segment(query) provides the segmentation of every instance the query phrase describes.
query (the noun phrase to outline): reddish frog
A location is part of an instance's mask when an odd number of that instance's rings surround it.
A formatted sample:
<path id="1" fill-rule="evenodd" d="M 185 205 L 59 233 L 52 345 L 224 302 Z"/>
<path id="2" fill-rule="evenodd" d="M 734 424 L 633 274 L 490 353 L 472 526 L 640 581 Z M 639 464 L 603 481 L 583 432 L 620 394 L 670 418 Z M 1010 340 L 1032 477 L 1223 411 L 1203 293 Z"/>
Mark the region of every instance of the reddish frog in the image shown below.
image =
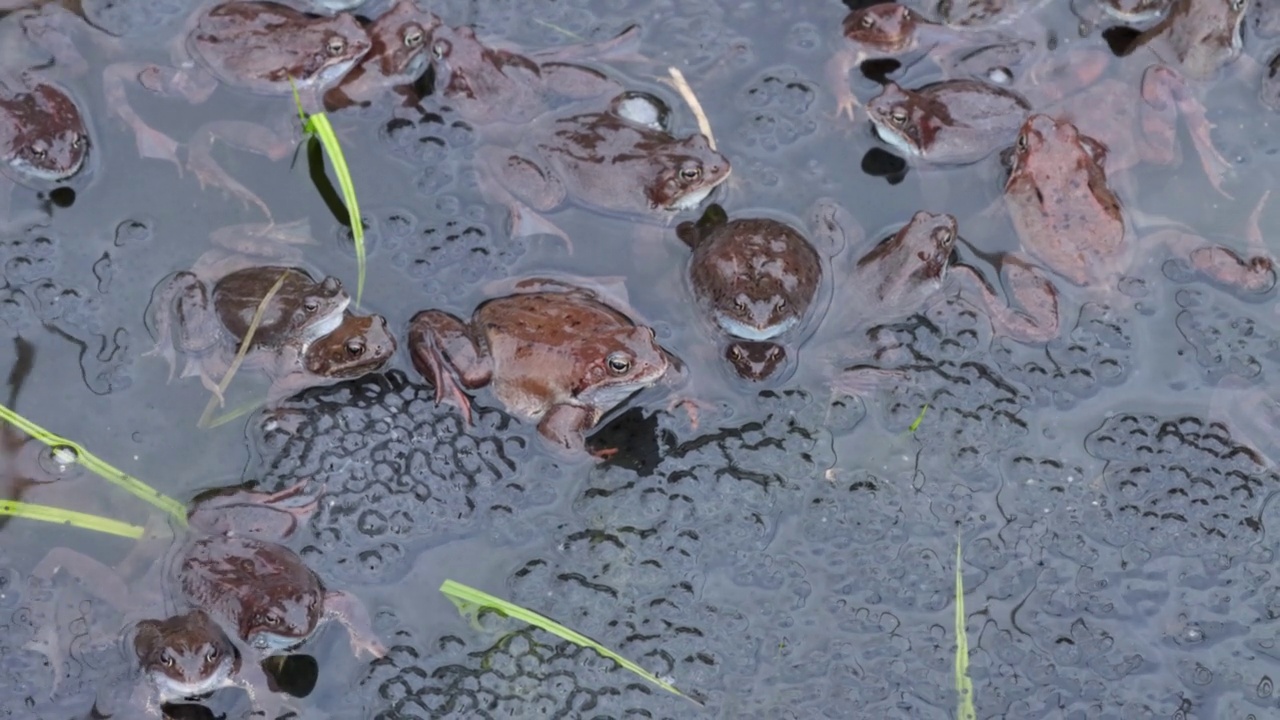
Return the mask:
<path id="1" fill-rule="evenodd" d="M 367 106 L 388 88 L 400 95 L 405 106 L 417 105 L 419 99 L 412 85 L 426 72 L 430 58 L 429 53 L 433 34 L 442 24 L 441 18 L 431 13 L 420 9 L 414 0 L 398 0 L 393 6 L 368 25 L 367 31 L 371 41 L 371 49 L 365 58 L 333 88 L 324 95 L 325 108 L 331 111 L 354 105 Z"/>
<path id="2" fill-rule="evenodd" d="M 232 641 L 204 610 L 196 609 L 162 620 L 148 619 L 138 622 L 132 631 L 132 646 L 145 681 L 138 689 L 143 697 L 134 696 L 133 707 L 145 708 L 148 715 L 159 715 L 159 706 L 166 703 L 201 696 L 222 688 L 240 684 L 241 656 Z"/>
<path id="3" fill-rule="evenodd" d="M 732 340 L 723 352 L 739 376 L 750 381 L 761 381 L 772 375 L 786 359 L 786 350 L 778 341 L 799 331 L 815 300 L 823 276 L 822 260 L 812 244 L 790 225 L 768 218 L 742 218 L 731 220 L 719 204 L 711 204 L 698 222 L 683 222 L 676 228 L 677 236 L 693 249 L 688 266 L 689 285 L 704 315 Z"/>
<path id="4" fill-rule="evenodd" d="M 551 211 L 570 199 L 600 211 L 666 219 L 671 213 L 696 208 L 731 172 L 729 160 L 711 147 L 706 137 L 698 133 L 681 139 L 665 131 L 630 119 L 634 114 L 629 108 L 626 117 L 618 111 L 620 101 L 636 102 L 635 93 L 617 97 L 609 110 L 548 119 L 531 130 L 527 150 L 517 153 L 494 147 L 486 151 L 486 165 L 502 187 L 489 189 L 497 194 L 510 193 L 514 198 L 507 198 L 515 218 L 513 236 L 528 235 L 540 230 L 563 236 L 556 228 L 537 227 L 539 218 L 533 216 L 531 228 L 519 203 L 526 203 L 539 212 Z"/>
<path id="5" fill-rule="evenodd" d="M 30 76 L 0 80 L 0 154 L 4 155 L 0 170 L 10 182 L 0 187 L 0 214 L 9 218 L 10 195 L 14 184 L 44 190 L 70 179 L 84 168 L 89 149 L 89 134 L 80 109 L 65 90 L 55 84 Z"/>
<path id="6" fill-rule="evenodd" d="M 1105 168 L 1106 146 L 1080 133 L 1072 123 L 1037 114 L 1027 119 L 1015 145 L 1014 165 L 1005 187 L 1005 201 L 1016 231 L 1025 249 L 1058 273 L 1078 285 L 1114 287 L 1120 275 L 1130 268 L 1134 253 L 1121 203 L 1108 185 Z M 1172 231 L 1154 235 L 1146 240 L 1167 245 L 1176 254 L 1189 256 L 1192 266 L 1219 282 L 1254 292 L 1266 291 L 1274 284 L 1275 275 L 1269 259 L 1257 257 L 1244 260 L 1228 248 L 1209 246 L 1184 232 Z"/>
<path id="7" fill-rule="evenodd" d="M 1056 337 L 1059 325 L 1057 288 L 1036 269 L 1015 257 L 1001 263 L 1011 294 L 1023 310 L 1015 310 L 998 295 L 977 269 L 956 261 L 957 222 L 952 215 L 918 211 L 907 224 L 859 257 L 847 282 L 838 287 L 824 329 L 837 335 L 831 341 L 847 347 L 848 336 L 860 337 L 857 330 L 916 313 L 943 290 L 950 278 L 957 278 L 976 289 L 995 331 L 1023 342 L 1042 342 Z M 836 381 L 837 390 L 853 395 L 862 395 L 888 377 L 898 377 L 897 371 L 861 366 L 845 370 Z"/>
<path id="8" fill-rule="evenodd" d="M 319 95 L 348 72 L 371 49 L 368 32 L 350 15 L 314 16 L 275 2 L 233 0 L 206 7 L 193 15 L 173 51 L 174 68 L 126 63 L 113 64 L 104 70 L 103 83 L 109 109 L 133 128 L 140 155 L 177 163 L 177 142 L 147 125 L 128 104 L 125 88 L 136 81 L 152 92 L 183 96 L 193 103 L 205 102 L 219 84 L 248 92 L 289 97 L 293 80 L 309 111 L 319 110 Z M 222 136 L 238 146 L 280 159 L 294 147 L 276 133 L 252 122 L 212 121 L 196 131 L 188 153 L 187 166 L 203 184 L 214 184 L 271 214 L 257 196 L 225 173 L 211 157 L 213 142 Z M 296 114 L 281 114 L 281 119 L 295 124 Z"/>
<path id="9" fill-rule="evenodd" d="M 891 81 L 868 105 L 868 113 L 879 137 L 907 156 L 935 164 L 965 164 L 979 161 L 1007 144 L 1014 138 L 1031 109 L 1027 100 L 1015 92 L 982 81 L 961 79 L 931 83 L 915 90 L 904 89 Z"/>
<path id="10" fill-rule="evenodd" d="M 436 388 L 436 401 L 456 404 L 470 423 L 470 401 L 463 391 L 488 385 L 510 413 L 530 421 L 538 421 L 538 431 L 556 447 L 572 452 L 583 452 L 586 435 L 604 415 L 638 391 L 662 380 L 679 362 L 656 341 L 653 329 L 635 323 L 628 315 L 601 301 L 595 291 L 536 279 L 520 282 L 517 293 L 485 301 L 475 310 L 469 323 L 439 309 L 420 312 L 411 320 L 408 339 L 416 369 Z"/>

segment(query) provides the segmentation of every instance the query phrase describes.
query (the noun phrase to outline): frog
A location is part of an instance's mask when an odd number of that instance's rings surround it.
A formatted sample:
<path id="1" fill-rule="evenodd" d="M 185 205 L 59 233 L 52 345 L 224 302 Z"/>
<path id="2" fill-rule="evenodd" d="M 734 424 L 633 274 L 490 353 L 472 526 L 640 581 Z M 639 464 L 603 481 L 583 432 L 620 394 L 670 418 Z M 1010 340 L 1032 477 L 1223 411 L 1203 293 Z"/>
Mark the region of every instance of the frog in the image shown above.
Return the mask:
<path id="1" fill-rule="evenodd" d="M 367 26 L 372 48 L 360 63 L 324 94 L 325 110 L 334 111 L 355 105 L 366 107 L 388 88 L 402 97 L 402 106 L 416 106 L 419 100 L 413 86 L 426 71 L 430 60 L 429 54 L 433 35 L 444 22 L 433 13 L 420 9 L 414 0 L 398 0 L 395 4 Z"/>
<path id="2" fill-rule="evenodd" d="M 178 161 L 176 141 L 149 126 L 129 105 L 125 88 L 136 83 L 157 94 L 183 97 L 193 104 L 204 103 L 219 85 L 256 94 L 290 97 L 295 85 L 307 112 L 319 111 L 321 94 L 345 75 L 369 52 L 372 44 L 367 32 L 348 12 L 327 16 L 309 15 L 282 3 L 248 0 L 230 0 L 197 9 L 172 47 L 173 67 L 122 62 L 109 65 L 103 72 L 103 85 L 109 111 L 132 128 L 140 156 L 172 162 L 181 173 L 184 166 Z M 254 194 L 230 176 L 212 159 L 212 148 L 218 138 L 279 161 L 291 151 L 296 112 L 281 113 L 280 120 L 289 124 L 289 130 L 279 131 L 246 121 L 210 121 L 196 130 L 188 146 L 186 167 L 203 185 L 222 188 L 248 205 L 256 205 L 270 218 L 269 208 Z"/>
<path id="3" fill-rule="evenodd" d="M 308 640 L 328 620 L 336 620 L 347 628 L 353 654 L 382 657 L 387 650 L 373 632 L 367 609 L 354 595 L 329 589 L 295 552 L 281 544 L 317 509 L 319 499 L 309 480 L 304 479 L 274 492 L 254 491 L 245 486 L 214 488 L 197 495 L 187 512 L 186 527 L 171 531 L 171 546 L 161 559 L 149 558 L 142 580 L 128 583 L 121 573 L 86 555 L 65 547 L 53 548 L 31 573 L 45 578 L 60 570 L 72 573 L 118 608 L 145 613 L 160 601 L 147 599 L 170 580 L 177 589 L 180 612 L 164 620 L 144 619 L 124 631 L 145 681 L 133 687 L 128 700 L 120 699 L 118 689 L 108 688 L 107 703 L 126 702 L 131 710 L 155 710 L 159 703 L 185 698 L 230 685 L 242 686 L 270 718 L 292 708 L 274 693 L 260 662 L 269 656 L 295 649 Z M 154 543 L 143 543 L 120 566 L 128 566 L 155 554 Z M 153 518 L 146 528 L 149 538 L 164 538 L 165 519 Z"/>
<path id="4" fill-rule="evenodd" d="M 0 213 L 9 218 L 9 205 L 13 188 L 18 185 L 37 190 L 45 190 L 70 180 L 85 167 L 89 152 L 89 132 L 81 109 L 69 92 L 58 84 L 29 74 L 6 78 L 0 75 L 0 153 L 4 157 L 0 169 L 7 181 L 0 189 Z"/>
<path id="5" fill-rule="evenodd" d="M 837 287 L 831 310 L 823 323 L 824 347 L 834 342 L 844 354 L 850 336 L 861 337 L 858 330 L 917 313 L 951 283 L 962 283 L 976 291 L 996 333 L 1021 342 L 1038 343 L 1056 338 L 1059 328 L 1058 293 L 1056 285 L 1031 263 L 1014 256 L 1003 258 L 999 265 L 1011 294 L 1023 310 L 1016 310 L 1000 297 L 978 269 L 957 260 L 958 222 L 952 214 L 917 211 L 910 221 L 863 253 L 855 263 L 846 282 Z M 886 379 L 901 377 L 901 372 L 856 362 L 838 374 L 834 384 L 838 392 L 859 397 L 880 386 Z"/>
<path id="6" fill-rule="evenodd" d="M 605 42 L 566 46 L 527 55 L 488 46 L 480 41 L 471 26 L 443 27 L 435 32 L 431 47 L 435 94 L 445 106 L 473 125 L 486 126 L 497 122 L 520 124 L 527 123 L 551 109 L 550 99 L 557 97 L 572 100 L 608 97 L 622 91 L 621 85 L 595 69 L 567 61 L 576 58 L 630 57 L 639 37 L 639 26 L 631 25 L 614 38 Z"/>
<path id="7" fill-rule="evenodd" d="M 619 112 L 620 103 L 637 103 L 637 93 L 625 93 L 614 98 L 607 110 L 546 118 L 530 130 L 523 150 L 513 151 L 492 145 L 483 152 L 484 162 L 492 181 L 486 184 L 491 194 L 505 199 L 512 211 L 514 238 L 546 231 L 567 239 L 561 231 L 523 208 L 526 203 L 539 213 L 555 209 L 570 199 L 599 212 L 664 222 L 678 211 L 696 209 L 731 172 L 730 161 L 712 147 L 707 137 L 699 133 L 682 138 L 634 120 L 634 108 Z M 653 97 L 651 104 L 660 108 L 664 103 Z"/>
<path id="8" fill-rule="evenodd" d="M 351 299 L 338 278 L 329 276 L 317 281 L 305 268 L 263 260 L 299 261 L 298 245 L 312 242 L 303 222 L 285 226 L 248 224 L 222 228 L 211 236 L 215 244 L 233 251 L 214 249 L 201 256 L 190 270 L 176 272 L 158 285 L 148 311 L 157 345 L 148 355 L 161 355 L 169 364 L 171 381 L 179 352 L 188 358 L 182 377 L 198 376 L 204 386 L 221 399 L 218 381 L 230 365 L 265 295 L 279 282 L 279 286 L 262 314 L 244 361 L 250 366 L 262 368 L 272 381 L 266 397 L 270 405 L 303 388 L 322 385 L 375 371 L 394 353 L 395 343 L 382 316 L 359 317 L 347 312 Z"/>
<path id="9" fill-rule="evenodd" d="M 463 391 L 488 385 L 507 411 L 527 422 L 537 422 L 538 431 L 555 450 L 571 457 L 585 452 L 585 434 L 598 424 L 601 418 L 635 393 L 674 375 L 680 362 L 657 342 L 653 328 L 637 324 L 628 314 L 603 301 L 598 293 L 588 287 L 531 277 L 516 283 L 514 293 L 481 302 L 468 322 L 443 310 L 425 310 L 412 317 L 407 338 L 416 370 L 435 388 L 436 402 L 456 404 L 468 425 L 471 421 L 471 401 Z"/>
<path id="10" fill-rule="evenodd" d="M 1150 62 L 1143 71 L 1140 84 L 1142 101 L 1141 110 L 1144 137 L 1156 139 L 1147 143 L 1150 160 L 1167 164 L 1172 163 L 1175 145 L 1173 138 L 1179 114 L 1185 120 L 1201 163 L 1214 186 L 1220 193 L 1223 179 L 1230 174 L 1230 164 L 1215 147 L 1210 136 L 1212 126 L 1199 99 L 1200 87 L 1220 74 L 1223 69 L 1240 61 L 1243 42 L 1241 32 L 1249 0 L 1177 0 L 1161 21 L 1135 38 L 1124 51 L 1123 57 Z"/>
<path id="11" fill-rule="evenodd" d="M 1036 113 L 1027 119 L 1015 144 L 1014 165 L 1005 184 L 1004 197 L 1015 231 L 1025 250 L 1075 285 L 1094 288 L 1113 288 L 1132 264 L 1136 253 L 1121 202 L 1107 182 L 1106 168 L 1107 147 L 1081 132 L 1068 121 Z M 1271 261 L 1264 257 L 1241 258 L 1234 250 L 1210 244 L 1172 228 L 1148 235 L 1144 244 L 1166 247 L 1175 254 L 1188 257 L 1193 267 L 1218 282 L 1249 292 L 1266 292 L 1275 282 Z"/>
<path id="12" fill-rule="evenodd" d="M 676 235 L 693 250 L 687 267 L 688 283 L 702 312 L 730 341 L 723 354 L 740 378 L 758 382 L 772 376 L 787 359 L 786 349 L 778 341 L 789 335 L 796 336 L 810 313 L 823 278 L 823 262 L 813 244 L 792 226 L 771 218 L 757 217 L 730 219 L 721 205 L 712 203 L 697 222 L 685 221 L 676 228 Z"/>
<path id="13" fill-rule="evenodd" d="M 1031 104 L 1018 93 L 990 83 L 968 78 L 930 83 L 914 90 L 905 89 L 893 82 L 886 84 L 882 92 L 868 104 L 868 112 L 878 137 L 908 157 L 933 164 L 955 165 L 973 163 L 1008 145 L 1031 110 Z"/>
<path id="14" fill-rule="evenodd" d="M 1025 14 L 1032 12 L 1046 0 L 938 0 L 936 6 L 938 17 L 945 23 L 954 27 L 987 27 L 1010 22 Z"/>
<path id="15" fill-rule="evenodd" d="M 1272 111 L 1280 112 L 1280 52 L 1276 52 L 1267 63 L 1265 73 L 1260 82 L 1258 96 L 1261 104 Z"/>
<path id="16" fill-rule="evenodd" d="M 1086 36 L 1098 25 L 1107 20 L 1129 26 L 1140 26 L 1152 24 L 1163 19 L 1168 12 L 1173 0 L 1071 0 L 1071 8 L 1082 23 L 1081 34 Z"/>
<path id="17" fill-rule="evenodd" d="M 827 80 L 837 99 L 837 118 L 855 119 L 858 103 L 848 83 L 849 72 L 869 59 L 898 59 L 910 67 L 919 59 L 928 59 L 950 76 L 955 73 L 990 79 L 997 68 L 980 55 L 999 55 L 1001 65 L 1016 65 L 1034 54 L 1036 43 L 985 28 L 971 28 L 932 21 L 901 3 L 885 2 L 853 10 L 843 21 L 842 32 L 848 43 L 829 60 L 826 67 Z"/>

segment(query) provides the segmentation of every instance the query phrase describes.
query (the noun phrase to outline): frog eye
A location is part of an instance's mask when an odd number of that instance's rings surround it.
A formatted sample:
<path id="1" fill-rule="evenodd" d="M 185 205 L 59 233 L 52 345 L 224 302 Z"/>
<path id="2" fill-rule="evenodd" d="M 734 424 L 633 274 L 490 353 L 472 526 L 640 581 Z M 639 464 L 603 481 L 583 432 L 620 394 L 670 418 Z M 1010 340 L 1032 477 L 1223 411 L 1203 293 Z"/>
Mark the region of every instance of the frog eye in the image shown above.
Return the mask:
<path id="1" fill-rule="evenodd" d="M 935 231 L 935 240 L 939 248 L 948 249 L 953 245 L 955 237 L 954 231 L 948 227 L 944 227 Z"/>
<path id="2" fill-rule="evenodd" d="M 414 48 L 422 44 L 425 38 L 424 31 L 419 26 L 411 26 L 405 33 L 403 39 L 403 43 L 406 48 Z"/>
<path id="3" fill-rule="evenodd" d="M 632 364 L 632 359 L 624 353 L 618 352 L 612 354 L 607 358 L 606 363 L 609 371 L 614 375 L 623 375 L 631 370 Z"/>
<path id="4" fill-rule="evenodd" d="M 47 155 L 47 147 L 42 143 L 37 143 L 28 147 L 29 154 L 36 160 L 43 160 Z"/>
<path id="5" fill-rule="evenodd" d="M 908 118 L 905 110 L 901 107 L 894 107 L 890 113 L 889 117 L 890 121 L 893 125 L 901 127 L 906 123 Z"/>
<path id="6" fill-rule="evenodd" d="M 734 302 L 735 307 L 741 312 L 746 313 L 748 310 L 748 306 L 746 302 L 742 299 L 736 299 Z"/>
<path id="7" fill-rule="evenodd" d="M 204 660 L 208 664 L 216 664 L 220 658 L 220 653 L 217 647 L 212 647 L 206 652 Z"/>
<path id="8" fill-rule="evenodd" d="M 167 649 L 161 653 L 161 663 L 165 668 L 172 669 L 176 663 L 175 658 Z"/>
<path id="9" fill-rule="evenodd" d="M 436 59 L 442 59 L 447 56 L 448 56 L 451 51 L 451 44 L 445 40 L 439 40 L 432 47 L 432 53 Z"/>
<path id="10" fill-rule="evenodd" d="M 694 182 L 701 178 L 702 174 L 702 166 L 695 164 L 682 167 L 679 174 L 681 179 L 687 182 Z"/>
<path id="11" fill-rule="evenodd" d="M 869 13 L 863 15 L 861 19 L 861 23 L 862 28 L 866 29 L 870 29 L 874 27 L 876 22 L 874 17 Z"/>
<path id="12" fill-rule="evenodd" d="M 83 148 L 87 142 L 87 138 L 82 134 L 77 133 L 71 144 L 73 148 L 78 150 Z"/>
<path id="13" fill-rule="evenodd" d="M 308 299 L 303 303 L 304 310 L 308 313 L 313 313 L 317 312 L 319 308 L 319 304 L 317 300 L 313 299 Z"/>
<path id="14" fill-rule="evenodd" d="M 1025 153 L 1028 148 L 1028 139 L 1026 133 L 1020 133 L 1016 142 L 1016 149 L 1018 153 Z"/>
<path id="15" fill-rule="evenodd" d="M 349 357 L 354 358 L 359 358 L 365 353 L 366 347 L 365 343 L 360 340 L 353 339 L 347 341 L 345 348 Z"/>
<path id="16" fill-rule="evenodd" d="M 327 50 L 330 56 L 337 57 L 345 53 L 347 46 L 345 38 L 338 36 L 333 36 L 328 41 L 327 46 Z"/>

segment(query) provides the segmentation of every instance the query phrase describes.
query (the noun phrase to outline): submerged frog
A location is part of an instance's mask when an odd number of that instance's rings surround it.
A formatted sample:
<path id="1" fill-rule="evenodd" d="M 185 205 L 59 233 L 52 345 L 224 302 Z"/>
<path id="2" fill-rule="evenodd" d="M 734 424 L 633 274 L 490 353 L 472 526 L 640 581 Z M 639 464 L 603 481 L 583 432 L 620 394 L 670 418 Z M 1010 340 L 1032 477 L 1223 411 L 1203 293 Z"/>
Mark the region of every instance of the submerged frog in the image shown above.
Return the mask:
<path id="1" fill-rule="evenodd" d="M 1071 0 L 1072 10 L 1082 22 L 1082 34 L 1086 34 L 1103 21 L 1109 20 L 1127 25 L 1143 25 L 1159 21 L 1166 15 L 1173 0 Z"/>
<path id="2" fill-rule="evenodd" d="M 835 332 L 834 342 L 846 347 L 850 334 L 858 338 L 857 330 L 920 312 L 930 300 L 940 294 L 950 278 L 958 278 L 977 290 L 995 332 L 1025 342 L 1044 342 L 1057 336 L 1059 324 L 1057 288 L 1036 269 L 1017 258 L 1008 258 L 1001 265 L 1011 294 L 1023 310 L 1015 310 L 999 297 L 979 271 L 956 260 L 957 222 L 952 215 L 918 211 L 910 222 L 859 257 L 847 282 L 837 288 L 831 311 L 823 323 L 828 335 Z M 837 390 L 858 396 L 878 385 L 884 378 L 899 375 L 896 371 L 860 366 L 846 369 L 836 381 Z"/>
<path id="3" fill-rule="evenodd" d="M 135 82 L 156 93 L 183 96 L 193 103 L 204 102 L 220 84 L 243 91 L 288 97 L 292 91 L 290 80 L 296 86 L 308 111 L 318 111 L 320 94 L 347 73 L 370 50 L 371 42 L 365 29 L 349 14 L 341 13 L 331 16 L 309 15 L 280 3 L 231 0 L 197 11 L 173 50 L 174 68 L 128 63 L 113 64 L 104 70 L 103 83 L 109 109 L 133 129 L 141 156 L 171 161 L 180 168 L 175 141 L 146 124 L 128 104 L 125 88 Z M 255 151 L 279 160 L 292 149 L 293 144 L 270 129 L 249 122 L 213 121 L 198 129 L 188 150 L 187 166 L 202 183 L 220 186 L 248 203 L 258 204 L 270 216 L 264 204 L 249 190 L 226 174 L 210 155 L 217 137 L 229 138 L 238 147 Z M 292 123 L 296 117 L 282 112 L 281 119 Z"/>
<path id="4" fill-rule="evenodd" d="M 654 331 L 604 302 L 592 290 L 534 278 L 517 284 L 518 293 L 485 301 L 475 310 L 469 323 L 439 309 L 420 312 L 411 320 L 408 339 L 416 369 L 436 388 L 436 402 L 448 401 L 458 406 L 470 423 L 470 400 L 463 391 L 488 385 L 510 413 L 529 421 L 538 421 L 538 431 L 555 446 L 575 453 L 585 450 L 585 436 L 603 416 L 638 391 L 662 380 L 679 362 L 656 342 Z"/>
<path id="5" fill-rule="evenodd" d="M 1030 112 L 1030 104 L 1019 94 L 985 82 L 961 79 L 931 83 L 915 90 L 904 89 L 892 81 L 868 105 L 869 115 L 879 137 L 907 156 L 937 164 L 965 164 L 975 162 L 1008 145 Z"/>
<path id="6" fill-rule="evenodd" d="M 693 250 L 688 266 L 689 284 L 705 316 L 732 340 L 723 352 L 741 378 L 761 382 L 773 374 L 786 359 L 786 349 L 777 341 L 799 330 L 815 300 L 823 273 L 820 255 L 806 238 L 787 224 L 768 218 L 742 218 L 730 220 L 721 206 L 712 203 L 698 222 L 683 222 L 676 233 Z"/>
<path id="7" fill-rule="evenodd" d="M 1113 286 L 1133 262 L 1135 250 L 1128 238 L 1128 229 L 1120 201 L 1108 185 L 1105 168 L 1106 146 L 1079 132 L 1072 123 L 1037 113 L 1026 120 L 1015 146 L 1014 165 L 1005 186 L 1004 197 L 1015 229 L 1025 249 L 1053 270 L 1079 286 Z M 1165 233 L 1146 239 L 1168 245 L 1175 254 L 1188 255 L 1193 266 L 1218 281 L 1254 292 L 1269 289 L 1275 278 L 1269 259 L 1257 257 L 1244 260 L 1227 248 L 1207 245 L 1181 233 Z"/>
<path id="8" fill-rule="evenodd" d="M 368 25 L 367 31 L 371 41 L 371 49 L 361 62 L 324 95 L 325 108 L 331 111 L 354 105 L 367 106 L 389 88 L 403 97 L 404 106 L 416 105 L 419 99 L 413 85 L 426 72 L 430 58 L 429 54 L 433 35 L 442 25 L 441 19 L 434 14 L 420 9 L 414 0 L 398 0 L 393 6 Z"/>
<path id="9" fill-rule="evenodd" d="M 80 108 L 66 91 L 56 85 L 33 78 L 23 78 L 0 83 L 0 150 L 4 157 L 4 172 L 13 182 L 34 187 L 65 181 L 80 171 L 84 165 L 89 149 L 89 134 Z"/>
<path id="10" fill-rule="evenodd" d="M 394 353 L 395 343 L 382 316 L 358 317 L 345 312 L 351 300 L 338 279 L 330 276 L 318 282 L 306 271 L 298 267 L 259 264 L 247 255 L 224 256 L 215 251 L 201 258 L 191 271 L 178 272 L 158 287 L 148 314 L 153 317 L 157 346 L 151 353 L 165 357 L 174 372 L 178 352 L 189 358 L 181 377 L 198 376 L 206 387 L 218 395 L 218 381 L 228 369 L 265 296 L 279 282 L 279 287 L 265 307 L 244 360 L 248 366 L 261 368 L 272 380 L 267 402 L 272 403 L 304 388 L 323 385 L 375 371 Z M 254 227 L 225 229 L 214 235 L 216 242 L 227 244 L 237 239 L 265 252 L 287 253 L 292 248 L 278 247 L 253 233 L 273 231 Z M 306 242 L 303 238 L 289 236 L 288 231 L 278 237 L 290 242 Z"/>
<path id="11" fill-rule="evenodd" d="M 473 28 L 468 26 L 444 27 L 435 32 L 431 48 L 435 92 L 446 105 L 469 122 L 482 125 L 498 122 L 526 123 L 550 110 L 549 99 L 554 96 L 570 99 L 584 99 L 608 96 L 622 91 L 621 86 L 596 70 L 564 61 L 573 58 L 600 58 L 612 55 L 628 55 L 639 38 L 639 27 L 632 25 L 610 41 L 557 48 L 526 56 L 514 52 L 490 47 L 479 41 Z"/>
<path id="12" fill-rule="evenodd" d="M 665 219 L 673 212 L 696 208 L 731 172 L 729 160 L 712 148 L 702 133 L 683 138 L 631 119 L 635 113 L 628 108 L 626 117 L 618 111 L 623 102 L 634 103 L 638 101 L 633 93 L 617 97 L 608 110 L 553 118 L 532 133 L 531 149 L 519 154 L 492 147 L 486 154 L 487 165 L 504 189 L 513 195 L 514 237 L 534 233 L 524 222 L 520 201 L 541 212 L 553 210 L 569 199 L 600 211 Z M 662 103 L 655 98 L 651 103 L 660 108 Z"/>
<path id="13" fill-rule="evenodd" d="M 327 619 L 337 620 L 347 628 L 353 653 L 380 657 L 387 651 L 374 635 L 366 608 L 353 595 L 328 589 L 295 552 L 276 542 L 290 536 L 318 505 L 305 480 L 274 493 L 253 492 L 240 487 L 214 489 L 197 497 L 188 513 L 189 535 L 178 540 L 166 558 L 152 561 L 143 581 L 128 584 L 116 571 L 87 556 L 63 547 L 53 549 L 32 573 L 44 576 L 64 568 L 121 609 L 137 606 L 139 594 L 157 594 L 170 572 L 187 611 L 163 621 L 143 620 L 133 630 L 132 646 L 147 684 L 135 689 L 128 702 L 133 710 L 153 709 L 156 703 L 186 698 L 232 684 L 247 688 L 271 718 L 289 707 L 273 692 L 259 662 L 267 656 L 293 649 L 309 639 Z M 154 553 L 154 548 L 142 548 L 139 553 Z"/>

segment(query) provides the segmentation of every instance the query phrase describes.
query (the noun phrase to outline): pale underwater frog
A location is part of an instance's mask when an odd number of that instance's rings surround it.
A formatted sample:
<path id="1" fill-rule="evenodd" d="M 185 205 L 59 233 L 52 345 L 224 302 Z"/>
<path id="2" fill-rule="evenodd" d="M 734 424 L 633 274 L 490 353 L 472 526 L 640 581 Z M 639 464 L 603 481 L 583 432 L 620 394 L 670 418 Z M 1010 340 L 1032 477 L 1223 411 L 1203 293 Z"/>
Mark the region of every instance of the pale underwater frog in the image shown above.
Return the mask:
<path id="1" fill-rule="evenodd" d="M 132 128 L 141 156 L 173 162 L 181 171 L 176 141 L 149 126 L 130 106 L 125 89 L 136 83 L 157 94 L 182 96 L 192 103 L 204 103 L 220 85 L 252 93 L 289 98 L 295 85 L 308 112 L 320 110 L 320 95 L 355 66 L 372 48 L 368 33 L 352 15 L 344 13 L 328 16 L 309 15 L 287 5 L 271 2 L 233 0 L 204 7 L 195 12 L 173 47 L 173 68 L 128 62 L 109 65 L 103 72 L 103 83 L 109 109 Z M 230 176 L 212 159 L 212 147 L 219 137 L 240 148 L 258 152 L 278 160 L 292 150 L 297 115 L 286 103 L 279 118 L 290 130 L 279 132 L 249 121 L 210 121 L 195 132 L 189 145 L 186 166 L 201 182 L 223 188 L 246 203 L 256 204 L 270 217 L 269 211 L 258 197 Z"/>

